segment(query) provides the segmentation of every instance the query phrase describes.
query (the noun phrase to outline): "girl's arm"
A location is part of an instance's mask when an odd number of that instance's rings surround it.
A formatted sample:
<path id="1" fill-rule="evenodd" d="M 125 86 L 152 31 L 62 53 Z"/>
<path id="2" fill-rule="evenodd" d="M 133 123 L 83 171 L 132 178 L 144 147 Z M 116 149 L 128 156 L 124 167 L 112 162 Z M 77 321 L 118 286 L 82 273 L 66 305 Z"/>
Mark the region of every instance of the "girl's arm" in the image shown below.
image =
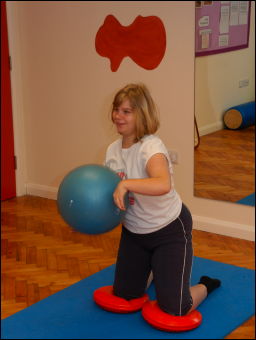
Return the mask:
<path id="1" fill-rule="evenodd" d="M 140 194 L 156 196 L 162 195 L 168 193 L 171 189 L 171 180 L 169 171 L 168 162 L 164 154 L 160 153 L 156 153 L 150 158 L 147 163 L 146 170 L 149 177 L 142 179 L 131 179 L 123 180 L 119 182 L 113 195 L 115 203 L 121 210 L 125 210 L 124 197 L 127 191 L 129 191 Z"/>

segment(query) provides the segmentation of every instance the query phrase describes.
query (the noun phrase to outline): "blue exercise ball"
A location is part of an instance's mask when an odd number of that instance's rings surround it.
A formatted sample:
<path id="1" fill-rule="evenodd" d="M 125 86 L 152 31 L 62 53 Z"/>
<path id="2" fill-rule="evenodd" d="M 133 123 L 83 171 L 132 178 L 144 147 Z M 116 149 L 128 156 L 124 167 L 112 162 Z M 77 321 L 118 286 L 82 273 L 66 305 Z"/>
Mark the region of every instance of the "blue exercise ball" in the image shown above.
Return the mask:
<path id="1" fill-rule="evenodd" d="M 125 212 L 119 209 L 114 202 L 113 193 L 117 185 L 121 179 L 115 172 L 108 167 L 94 164 L 90 164 L 76 168 L 66 175 L 59 187 L 57 198 L 57 205 L 60 213 L 65 222 L 76 230 L 83 233 L 90 234 L 100 234 L 111 230 L 122 222 Z M 125 197 L 125 203 L 128 207 L 128 194 Z"/>

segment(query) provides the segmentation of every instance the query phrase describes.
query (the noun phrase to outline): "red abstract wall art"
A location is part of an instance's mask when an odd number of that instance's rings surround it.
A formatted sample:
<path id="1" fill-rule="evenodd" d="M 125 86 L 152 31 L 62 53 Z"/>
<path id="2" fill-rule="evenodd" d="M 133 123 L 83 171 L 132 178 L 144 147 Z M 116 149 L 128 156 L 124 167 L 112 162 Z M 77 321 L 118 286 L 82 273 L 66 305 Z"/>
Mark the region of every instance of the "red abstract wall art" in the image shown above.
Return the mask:
<path id="1" fill-rule="evenodd" d="M 116 18 L 112 15 L 107 15 L 103 24 L 99 29 L 96 35 L 95 46 L 97 53 L 103 57 L 109 58 L 111 63 L 111 69 L 114 73 L 118 69 L 124 57 L 128 56 L 138 65 L 148 70 L 155 69 L 160 63 L 165 53 L 166 47 L 166 34 L 164 26 L 161 20 L 155 16 L 150 16 L 146 17 L 138 16 L 130 26 L 122 26 Z"/>

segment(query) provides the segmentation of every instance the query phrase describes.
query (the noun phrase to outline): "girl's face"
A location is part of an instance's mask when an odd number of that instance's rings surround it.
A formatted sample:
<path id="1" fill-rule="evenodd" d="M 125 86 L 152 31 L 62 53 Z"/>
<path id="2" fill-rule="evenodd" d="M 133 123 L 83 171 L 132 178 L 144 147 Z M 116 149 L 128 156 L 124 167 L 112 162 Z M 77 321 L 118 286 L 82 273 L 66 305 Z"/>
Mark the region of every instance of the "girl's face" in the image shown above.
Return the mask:
<path id="1" fill-rule="evenodd" d="M 112 118 L 115 125 L 116 125 L 117 131 L 120 134 L 124 137 L 132 137 L 136 138 L 136 122 L 134 109 L 131 107 L 130 103 L 131 102 L 127 99 L 123 101 L 119 107 L 114 107 L 112 114 Z"/>

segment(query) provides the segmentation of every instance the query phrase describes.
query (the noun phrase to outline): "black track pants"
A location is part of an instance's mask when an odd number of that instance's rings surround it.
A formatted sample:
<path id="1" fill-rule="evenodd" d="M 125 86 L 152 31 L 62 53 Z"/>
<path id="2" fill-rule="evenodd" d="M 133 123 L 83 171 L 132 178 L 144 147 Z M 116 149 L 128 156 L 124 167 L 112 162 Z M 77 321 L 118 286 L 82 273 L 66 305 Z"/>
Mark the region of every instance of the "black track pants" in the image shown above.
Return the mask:
<path id="1" fill-rule="evenodd" d="M 114 285 L 114 294 L 128 300 L 140 297 L 145 293 L 147 282 L 151 270 L 152 270 L 156 292 L 157 301 L 160 308 L 166 312 L 175 315 L 185 315 L 192 306 L 192 298 L 190 294 L 190 277 L 191 273 L 193 252 L 192 245 L 192 218 L 190 212 L 184 204 L 179 217 L 168 225 L 157 231 L 147 234 L 137 234 L 129 231 L 123 226 L 116 266 Z"/>

